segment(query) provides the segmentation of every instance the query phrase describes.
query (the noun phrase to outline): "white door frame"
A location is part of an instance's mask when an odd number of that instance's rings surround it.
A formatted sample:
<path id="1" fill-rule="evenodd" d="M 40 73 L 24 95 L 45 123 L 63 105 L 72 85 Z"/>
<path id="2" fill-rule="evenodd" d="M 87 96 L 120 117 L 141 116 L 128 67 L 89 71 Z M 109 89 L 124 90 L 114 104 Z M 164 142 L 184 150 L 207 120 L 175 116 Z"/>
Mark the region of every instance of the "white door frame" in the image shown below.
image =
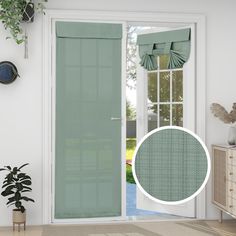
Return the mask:
<path id="1" fill-rule="evenodd" d="M 147 23 L 147 25 L 155 24 L 161 26 L 168 26 L 168 24 L 196 24 L 196 40 L 197 44 L 196 71 L 196 132 L 205 142 L 205 125 L 206 81 L 206 29 L 205 16 L 200 14 L 169 13 L 149 12 L 128 12 L 106 11 L 71 10 L 45 10 L 45 14 L 43 18 L 43 89 L 42 93 L 43 105 L 43 174 L 43 224 L 52 224 L 52 178 L 52 152 L 53 148 L 52 135 L 52 112 L 53 68 L 52 53 L 53 45 L 52 41 L 53 33 L 53 23 L 56 20 L 85 21 L 114 22 Z M 205 188 L 197 198 L 196 217 L 202 220 L 206 215 L 206 192 Z M 122 209 L 123 217 L 119 218 L 124 220 L 125 212 L 125 153 L 125 142 L 122 142 L 122 151 L 123 155 L 122 162 L 122 180 L 123 188 L 122 198 L 123 204 Z M 125 137 L 125 94 L 123 94 L 122 99 L 123 114 L 122 112 L 123 123 L 122 136 Z M 122 79 L 122 90 L 125 91 L 125 79 Z M 118 220 L 118 218 L 106 218 L 105 221 Z M 122 77 L 126 78 L 125 70 L 122 71 Z M 122 59 L 125 64 L 125 54 Z M 122 45 L 124 51 L 126 46 L 127 45 Z M 92 222 L 92 219 L 85 220 Z M 78 222 L 84 222 L 83 219 Z"/>

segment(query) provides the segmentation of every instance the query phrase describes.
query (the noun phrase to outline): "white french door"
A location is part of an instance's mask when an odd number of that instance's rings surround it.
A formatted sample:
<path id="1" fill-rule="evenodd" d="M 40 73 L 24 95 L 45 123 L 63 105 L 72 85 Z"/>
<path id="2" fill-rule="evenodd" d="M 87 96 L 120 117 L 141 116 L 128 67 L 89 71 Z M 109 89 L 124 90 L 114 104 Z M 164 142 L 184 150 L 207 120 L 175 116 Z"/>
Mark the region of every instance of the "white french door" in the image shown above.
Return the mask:
<path id="1" fill-rule="evenodd" d="M 189 59 L 184 65 L 183 68 L 177 69 L 169 69 L 165 66 L 168 59 L 166 56 L 157 57 L 158 69 L 154 71 L 147 71 L 138 64 L 137 67 L 137 105 L 137 141 L 139 142 L 145 134 L 154 129 L 163 126 L 167 126 L 171 125 L 182 126 L 189 129 L 194 132 L 195 130 L 195 59 L 195 29 L 193 25 L 187 27 L 191 29 L 191 51 Z M 180 205 L 165 205 L 157 203 L 148 198 L 137 188 L 137 208 L 147 210 L 187 217 L 195 217 L 195 199 Z M 161 32 L 160 30 L 148 30 L 148 33 Z M 146 32 L 142 32 L 139 34 L 147 34 L 147 30 Z M 166 31 L 171 31 L 172 29 L 163 30 Z"/>

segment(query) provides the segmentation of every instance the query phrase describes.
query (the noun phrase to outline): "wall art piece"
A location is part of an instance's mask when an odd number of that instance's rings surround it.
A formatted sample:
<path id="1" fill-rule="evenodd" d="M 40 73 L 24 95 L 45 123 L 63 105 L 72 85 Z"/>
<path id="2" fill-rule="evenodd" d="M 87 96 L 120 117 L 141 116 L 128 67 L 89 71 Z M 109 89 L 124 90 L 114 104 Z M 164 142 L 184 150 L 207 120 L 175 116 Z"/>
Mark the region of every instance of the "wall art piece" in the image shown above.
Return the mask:
<path id="1" fill-rule="evenodd" d="M 145 136 L 138 145 L 135 154 L 133 162 L 133 170 L 135 181 L 142 192 L 151 199 L 160 203 L 171 204 L 179 204 L 190 200 L 199 194 L 204 187 L 209 177 L 210 171 L 210 158 L 206 146 L 197 135 L 186 129 L 179 127 L 168 126 L 170 127 L 164 127 L 154 130 Z"/>
<path id="2" fill-rule="evenodd" d="M 0 63 L 0 83 L 5 84 L 9 84 L 15 81 L 16 79 L 19 75 L 16 67 L 12 62 L 7 61 L 3 61 L 1 62 Z"/>
<path id="3" fill-rule="evenodd" d="M 18 71 L 15 65 L 12 63 L 8 61 L 2 61 L 4 62 L 0 62 L 0 83 L 7 84 L 9 84 L 15 81 L 18 76 L 19 76 Z"/>

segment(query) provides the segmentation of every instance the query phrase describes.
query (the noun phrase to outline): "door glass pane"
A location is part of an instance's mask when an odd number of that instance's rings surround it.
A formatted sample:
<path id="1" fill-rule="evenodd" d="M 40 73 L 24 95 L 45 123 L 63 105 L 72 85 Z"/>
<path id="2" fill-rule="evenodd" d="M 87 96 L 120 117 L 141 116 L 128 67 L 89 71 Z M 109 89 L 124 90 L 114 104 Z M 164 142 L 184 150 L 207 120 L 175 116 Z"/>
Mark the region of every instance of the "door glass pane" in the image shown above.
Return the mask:
<path id="1" fill-rule="evenodd" d="M 161 55 L 160 57 L 159 55 L 160 69 L 168 69 L 169 57 L 169 55 Z"/>
<path id="2" fill-rule="evenodd" d="M 161 104 L 160 107 L 160 127 L 165 126 L 171 125 L 170 124 L 170 107 L 169 103 L 168 105 L 164 104 L 166 105 Z"/>
<path id="3" fill-rule="evenodd" d="M 152 72 L 150 73 L 149 71 L 148 76 L 148 102 L 155 103 L 157 102 L 157 74 L 156 72 Z"/>
<path id="4" fill-rule="evenodd" d="M 182 128 L 183 124 L 183 105 L 181 104 L 173 104 L 172 107 L 172 124 L 176 126 L 181 126 Z"/>
<path id="5" fill-rule="evenodd" d="M 155 104 L 149 104 L 148 107 L 148 132 L 149 132 L 154 129 L 157 128 L 157 105 Z"/>
<path id="6" fill-rule="evenodd" d="M 55 219 L 100 217 L 117 216 L 121 216 L 121 124 L 120 120 L 111 121 L 111 117 L 121 117 L 121 39 L 92 39 L 70 38 L 57 38 L 56 73 L 56 123 L 55 128 L 56 132 L 55 137 Z"/>
<path id="7" fill-rule="evenodd" d="M 160 102 L 169 102 L 170 100 L 170 73 L 168 72 L 160 72 L 160 90 L 159 88 L 160 94 Z"/>
<path id="8" fill-rule="evenodd" d="M 174 102 L 182 102 L 183 100 L 183 71 L 174 71 L 172 75 L 172 97 L 173 95 L 172 100 Z"/>

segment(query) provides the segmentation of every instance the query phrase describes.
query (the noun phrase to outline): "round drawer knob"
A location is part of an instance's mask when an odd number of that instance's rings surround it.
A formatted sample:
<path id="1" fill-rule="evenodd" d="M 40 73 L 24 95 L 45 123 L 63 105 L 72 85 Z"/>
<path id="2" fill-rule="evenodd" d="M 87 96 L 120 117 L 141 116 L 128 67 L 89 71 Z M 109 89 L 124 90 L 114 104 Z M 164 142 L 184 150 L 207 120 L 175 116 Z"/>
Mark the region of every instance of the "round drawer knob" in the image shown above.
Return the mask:
<path id="1" fill-rule="evenodd" d="M 232 157 L 234 156 L 229 156 L 230 159 L 234 158 Z"/>
<path id="2" fill-rule="evenodd" d="M 229 208 L 233 208 L 233 205 L 229 205 Z"/>
<path id="3" fill-rule="evenodd" d="M 228 190 L 231 192 L 234 190 L 232 189 Z"/>
<path id="4" fill-rule="evenodd" d="M 233 172 L 230 172 L 229 175 L 233 175 Z"/>

